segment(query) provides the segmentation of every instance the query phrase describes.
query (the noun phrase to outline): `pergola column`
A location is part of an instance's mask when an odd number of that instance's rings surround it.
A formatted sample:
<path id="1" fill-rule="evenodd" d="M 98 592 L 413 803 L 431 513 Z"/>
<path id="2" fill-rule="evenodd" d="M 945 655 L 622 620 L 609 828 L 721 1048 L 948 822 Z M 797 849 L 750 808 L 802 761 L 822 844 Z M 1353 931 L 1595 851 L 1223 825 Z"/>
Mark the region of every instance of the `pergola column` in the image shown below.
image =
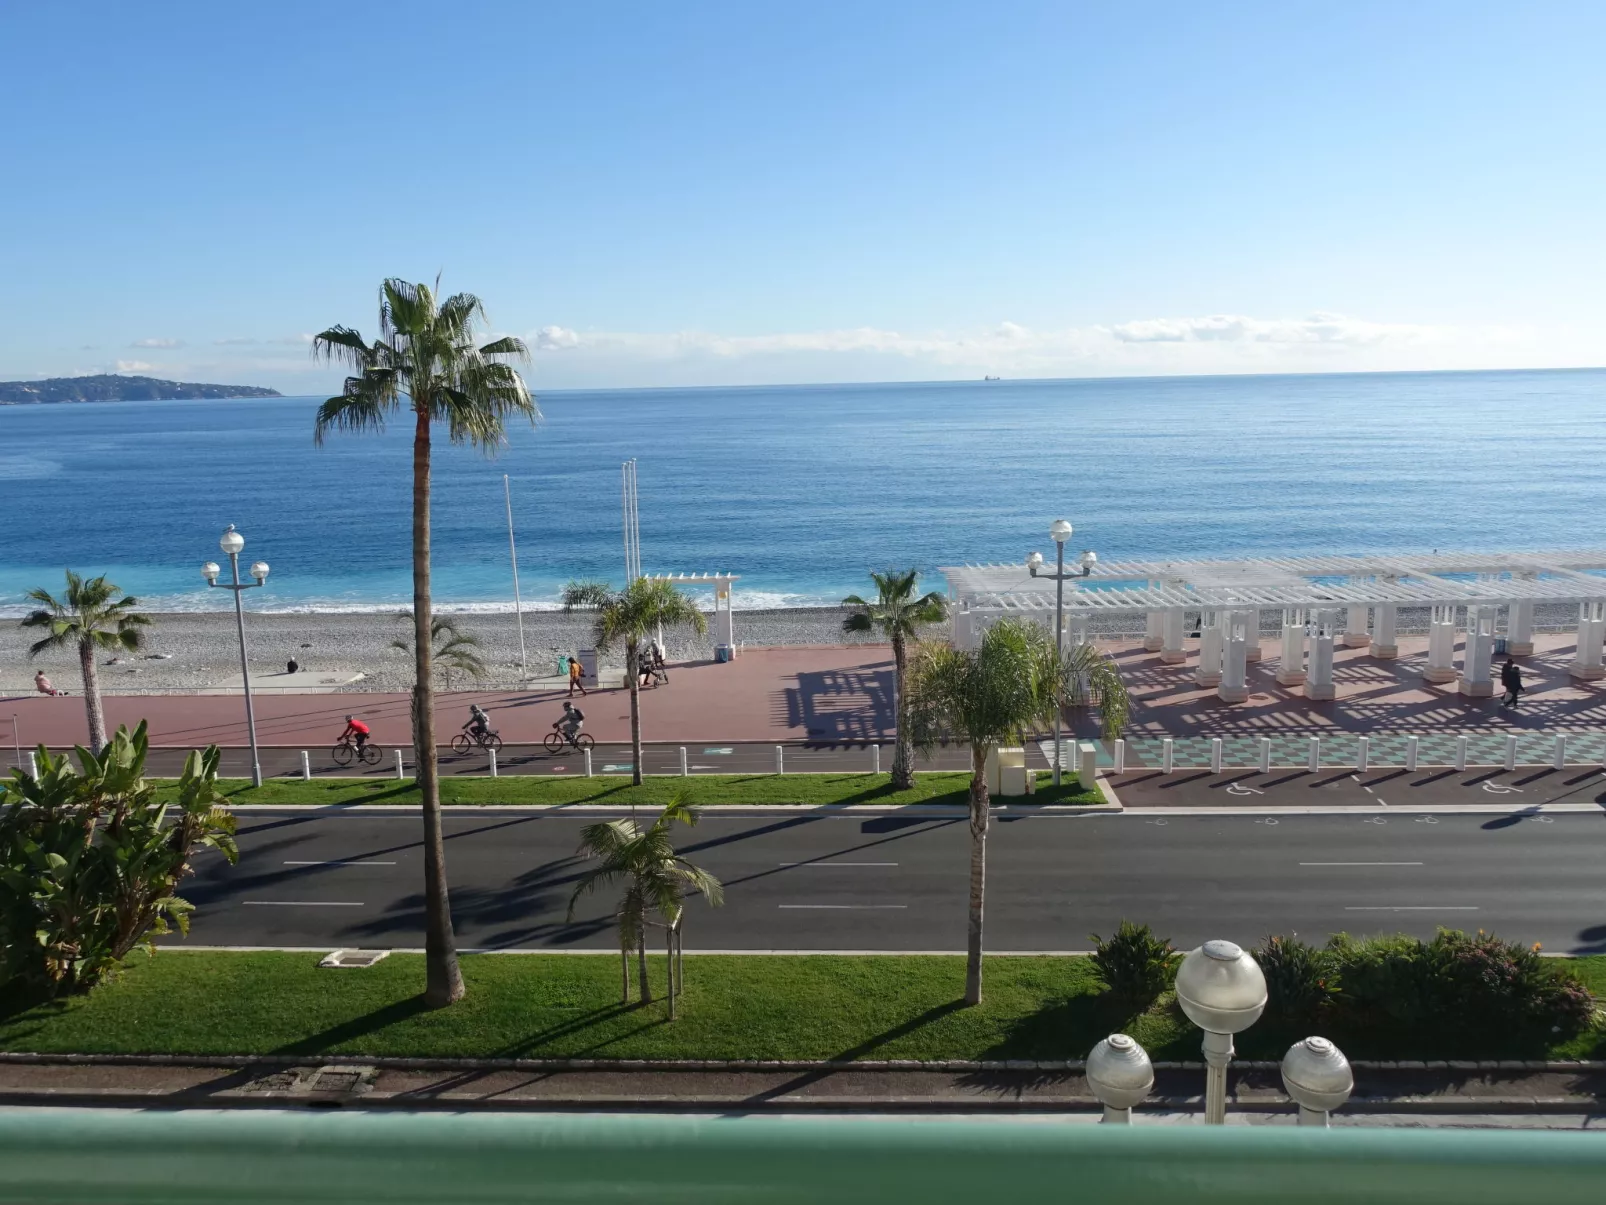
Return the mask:
<path id="1" fill-rule="evenodd" d="M 1606 636 L 1606 603 L 1599 601 L 1581 603 L 1578 623 L 1575 658 L 1568 668 L 1570 675 L 1583 680 L 1598 680 L 1606 676 L 1606 670 L 1602 663 L 1603 640 Z"/>
<path id="2" fill-rule="evenodd" d="M 1311 638 L 1308 672 L 1304 687 L 1306 697 L 1313 700 L 1331 700 L 1335 698 L 1336 690 L 1333 679 L 1334 647 L 1337 623 L 1337 612 L 1329 609 L 1316 610 Z"/>
<path id="3" fill-rule="evenodd" d="M 1399 653 L 1397 642 L 1397 604 L 1390 603 L 1376 605 L 1374 613 L 1374 632 L 1371 647 L 1371 656 L 1381 659 L 1390 659 L 1397 658 Z"/>
<path id="4" fill-rule="evenodd" d="M 1251 608 L 1244 612 L 1246 623 L 1246 634 L 1245 653 L 1247 662 L 1254 663 L 1261 661 L 1263 656 L 1260 638 L 1260 608 Z"/>
<path id="5" fill-rule="evenodd" d="M 1235 611 L 1226 613 L 1222 628 L 1223 636 L 1222 669 L 1217 695 L 1225 702 L 1242 702 L 1248 699 L 1246 672 L 1250 634 L 1258 620 L 1258 611 Z"/>
<path id="6" fill-rule="evenodd" d="M 1226 613 L 1217 611 L 1203 611 L 1201 617 L 1199 658 L 1194 677 L 1195 685 L 1207 688 L 1216 687 L 1222 682 L 1223 630 Z"/>
<path id="7" fill-rule="evenodd" d="M 1144 650 L 1150 652 L 1160 651 L 1164 645 L 1164 610 L 1151 609 L 1146 612 L 1146 624 L 1143 645 Z M 1158 584 L 1152 580 L 1145 582 L 1147 589 L 1156 589 Z"/>
<path id="8" fill-rule="evenodd" d="M 1185 653 L 1183 649 L 1184 625 L 1184 615 L 1182 607 L 1173 607 L 1165 609 L 1162 633 L 1163 637 L 1161 659 L 1164 664 L 1182 664 L 1185 660 Z"/>
<path id="9" fill-rule="evenodd" d="M 1304 610 L 1300 608 L 1285 608 L 1283 612 L 1281 653 L 1276 680 L 1281 686 L 1298 686 L 1306 682 L 1305 655 L 1305 645 L 1307 618 Z"/>
<path id="10" fill-rule="evenodd" d="M 1347 610 L 1347 620 L 1342 642 L 1346 647 L 1357 648 L 1367 647 L 1372 640 L 1368 630 L 1369 622 L 1369 607 L 1364 605 L 1350 605 Z"/>
<path id="11" fill-rule="evenodd" d="M 1466 636 L 1460 681 L 1458 687 L 1460 693 L 1473 697 L 1490 697 L 1493 693 L 1491 665 L 1494 640 L 1495 608 L 1488 606 L 1468 606 Z"/>
<path id="12" fill-rule="evenodd" d="M 1533 634 L 1533 624 L 1534 604 L 1532 600 L 1522 600 L 1511 603 L 1508 610 L 1507 627 L 1507 651 L 1510 655 L 1526 657 L 1534 653 Z"/>
<path id="13" fill-rule="evenodd" d="M 1432 606 L 1429 628 L 1428 657 L 1423 673 L 1424 680 L 1430 683 L 1443 684 L 1455 681 L 1457 673 L 1454 663 L 1454 649 L 1456 641 L 1456 606 L 1452 604 Z"/>

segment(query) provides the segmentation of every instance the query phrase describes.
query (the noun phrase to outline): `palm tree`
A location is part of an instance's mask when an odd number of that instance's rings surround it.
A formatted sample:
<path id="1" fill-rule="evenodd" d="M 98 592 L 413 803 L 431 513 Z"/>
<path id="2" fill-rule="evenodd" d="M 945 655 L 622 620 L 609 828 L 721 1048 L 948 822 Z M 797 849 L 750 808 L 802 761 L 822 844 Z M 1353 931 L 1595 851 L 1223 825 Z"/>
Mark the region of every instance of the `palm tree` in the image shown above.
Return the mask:
<path id="1" fill-rule="evenodd" d="M 379 432 L 393 415 L 405 409 L 413 418 L 412 496 L 413 640 L 415 679 L 412 702 L 412 727 L 425 836 L 426 1007 L 443 1007 L 464 996 L 464 987 L 456 953 L 445 872 L 433 708 L 430 530 L 431 445 L 434 422 L 443 420 L 452 443 L 469 443 L 490 454 L 505 442 L 507 419 L 518 416 L 535 422 L 540 414 L 518 371 L 505 361 L 529 356 L 524 343 L 508 336 L 476 346 L 477 329 L 485 322 L 483 304 L 472 294 L 458 293 L 439 303 L 431 287 L 391 278 L 382 284 L 378 337 L 370 344 L 354 329 L 333 325 L 314 338 L 313 354 L 351 367 L 342 395 L 328 399 L 318 410 L 314 435 L 319 445 L 330 431 Z"/>
<path id="2" fill-rule="evenodd" d="M 871 603 L 855 594 L 844 598 L 843 605 L 857 609 L 843 620 L 844 632 L 858 633 L 879 630 L 892 644 L 895 669 L 895 689 L 896 741 L 891 783 L 894 789 L 905 790 L 914 785 L 913 746 L 907 722 L 906 695 L 906 645 L 911 640 L 918 640 L 919 626 L 942 622 L 947 617 L 947 599 L 935 591 L 915 597 L 919 571 L 912 569 L 905 571 L 870 572 L 878 591 L 877 601 Z"/>
<path id="3" fill-rule="evenodd" d="M 462 630 L 456 620 L 448 616 L 435 616 L 432 621 L 432 667 L 446 686 L 450 686 L 454 674 L 460 674 L 471 679 L 483 679 L 489 676 L 489 670 L 481 655 L 482 643 L 478 637 Z M 391 641 L 391 647 L 410 654 L 414 648 L 411 637 L 401 637 Z M 412 613 L 405 610 L 397 613 L 397 617 L 411 623 Z"/>
<path id="4" fill-rule="evenodd" d="M 90 749 L 98 755 L 107 740 L 95 658 L 96 650 L 135 651 L 144 646 L 144 628 L 152 624 L 149 617 L 136 611 L 138 599 L 123 595 L 121 589 L 102 575 L 86 580 L 68 568 L 65 594 L 59 599 L 40 587 L 27 592 L 26 598 L 42 605 L 20 621 L 23 628 L 46 628 L 50 633 L 30 646 L 31 658 L 46 651 L 76 646 L 82 676 Z"/>
<path id="5" fill-rule="evenodd" d="M 596 609 L 594 642 L 599 653 L 624 642 L 630 699 L 633 754 L 633 784 L 642 785 L 642 740 L 640 714 L 640 675 L 636 672 L 639 647 L 661 625 L 689 624 L 699 635 L 707 632 L 707 621 L 693 601 L 666 579 L 641 577 L 617 593 L 603 582 L 570 582 L 562 592 L 565 613 L 578 609 Z"/>
<path id="6" fill-rule="evenodd" d="M 589 825 L 582 830 L 579 854 L 601 860 L 601 864 L 588 872 L 575 887 L 569 904 L 568 919 L 572 921 L 579 898 L 597 889 L 622 880 L 626 885 L 616 913 L 621 955 L 623 1004 L 629 1004 L 630 984 L 629 953 L 633 947 L 638 955 L 639 1000 L 644 1004 L 652 1001 L 646 956 L 646 930 L 652 911 L 660 916 L 667 935 L 669 1018 L 675 1019 L 675 998 L 683 989 L 683 966 L 677 970 L 677 950 L 681 948 L 681 928 L 686 894 L 700 892 L 712 907 L 724 902 L 719 880 L 675 853 L 669 827 L 677 821 L 695 827 L 700 813 L 683 791 L 675 794 L 649 829 L 641 831 L 634 820 L 626 818 Z"/>
<path id="7" fill-rule="evenodd" d="M 952 736 L 967 740 L 971 754 L 969 813 L 971 842 L 968 952 L 965 1001 L 971 1005 L 981 1003 L 985 854 L 990 808 L 985 766 L 990 751 L 1007 740 L 1024 741 L 1027 731 L 1049 725 L 1061 698 L 1074 705 L 1096 699 L 1107 739 L 1118 737 L 1126 721 L 1128 698 L 1114 663 L 1087 644 L 1075 646 L 1063 657 L 1057 654 L 1051 636 L 1039 625 L 1007 618 L 988 628 L 976 650 L 961 650 L 946 646 L 923 646 L 909 676 L 909 710 L 914 744 L 925 752 Z"/>

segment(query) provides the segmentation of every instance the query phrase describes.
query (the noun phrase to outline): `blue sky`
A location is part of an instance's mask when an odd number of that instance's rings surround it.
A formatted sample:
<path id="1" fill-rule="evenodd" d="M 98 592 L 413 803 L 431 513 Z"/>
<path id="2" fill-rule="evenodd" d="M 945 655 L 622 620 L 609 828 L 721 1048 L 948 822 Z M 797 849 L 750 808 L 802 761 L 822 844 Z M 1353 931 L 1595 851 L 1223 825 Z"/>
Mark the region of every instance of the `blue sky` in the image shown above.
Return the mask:
<path id="1" fill-rule="evenodd" d="M 396 274 L 480 293 L 497 329 L 530 338 L 536 388 L 1144 373 L 1594 365 L 1605 362 L 1606 4 L 1098 4 L 302 4 L 280 3 L 6 5 L 0 15 L 7 70 L 0 219 L 0 378 L 117 370 L 323 392 L 336 376 L 309 359 L 305 335 L 335 321 L 372 328 L 378 280 Z"/>

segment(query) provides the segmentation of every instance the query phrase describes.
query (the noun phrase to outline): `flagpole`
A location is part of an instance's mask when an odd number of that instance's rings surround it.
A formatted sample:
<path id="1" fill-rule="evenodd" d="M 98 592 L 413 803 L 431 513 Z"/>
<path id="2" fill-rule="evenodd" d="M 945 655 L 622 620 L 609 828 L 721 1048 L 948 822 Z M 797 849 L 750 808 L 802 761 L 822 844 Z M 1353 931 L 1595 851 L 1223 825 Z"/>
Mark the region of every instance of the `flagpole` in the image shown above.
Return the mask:
<path id="1" fill-rule="evenodd" d="M 522 606 L 520 593 L 509 480 L 508 475 L 504 473 L 504 488 L 514 592 L 519 635 L 521 658 L 521 673 L 528 674 L 524 629 L 522 621 Z"/>

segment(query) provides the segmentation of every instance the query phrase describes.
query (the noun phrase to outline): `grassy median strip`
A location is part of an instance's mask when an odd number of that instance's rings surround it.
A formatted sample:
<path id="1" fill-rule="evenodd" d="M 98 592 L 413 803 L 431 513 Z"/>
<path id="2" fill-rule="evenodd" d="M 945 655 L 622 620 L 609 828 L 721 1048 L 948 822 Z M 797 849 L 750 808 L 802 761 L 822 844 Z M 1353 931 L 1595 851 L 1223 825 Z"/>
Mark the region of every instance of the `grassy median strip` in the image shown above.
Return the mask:
<path id="1" fill-rule="evenodd" d="M 1116 1029 L 1131 1033 L 1158 1059 L 1198 1059 L 1198 1035 L 1167 996 L 1136 1014 L 1110 1001 L 1086 958 L 1012 957 L 987 960 L 984 1004 L 975 1009 L 961 1005 L 964 959 L 952 956 L 691 956 L 679 1020 L 668 1022 L 663 1003 L 621 1007 L 618 960 L 615 956 L 481 954 L 462 958 L 469 996 L 448 1010 L 426 1011 L 419 1000 L 425 970 L 421 956 L 395 955 L 368 969 L 320 970 L 316 954 L 163 951 L 153 959 L 135 958 L 119 978 L 71 1001 L 0 1014 L 0 1049 L 35 1052 L 717 1059 L 1063 1059 L 1083 1057 L 1097 1040 Z M 1606 1045 L 1599 1030 L 1552 1049 L 1433 1051 L 1384 1030 L 1333 1034 L 1350 1057 L 1593 1057 Z M 1236 1040 L 1241 1057 L 1279 1057 L 1297 1037 L 1258 1026 Z M 1606 957 L 1574 964 L 1596 991 L 1606 990 Z M 663 984 L 663 958 L 652 958 L 653 981 Z"/>
<path id="2" fill-rule="evenodd" d="M 887 775 L 858 774 L 649 776 L 636 788 L 626 776 L 570 777 L 550 776 L 446 777 L 441 780 L 442 801 L 451 805 L 663 805 L 676 791 L 687 790 L 698 805 L 858 805 L 967 804 L 969 775 L 961 772 L 929 772 L 918 775 L 913 790 L 893 791 Z M 328 778 L 310 780 L 269 780 L 256 789 L 245 779 L 221 779 L 219 788 L 237 804 L 347 805 L 358 804 L 419 804 L 419 794 L 413 779 Z M 1103 804 L 1098 791 L 1082 791 L 1073 780 L 1056 790 L 1045 776 L 1037 793 L 1024 799 L 1001 799 L 996 802 L 1071 805 Z"/>

